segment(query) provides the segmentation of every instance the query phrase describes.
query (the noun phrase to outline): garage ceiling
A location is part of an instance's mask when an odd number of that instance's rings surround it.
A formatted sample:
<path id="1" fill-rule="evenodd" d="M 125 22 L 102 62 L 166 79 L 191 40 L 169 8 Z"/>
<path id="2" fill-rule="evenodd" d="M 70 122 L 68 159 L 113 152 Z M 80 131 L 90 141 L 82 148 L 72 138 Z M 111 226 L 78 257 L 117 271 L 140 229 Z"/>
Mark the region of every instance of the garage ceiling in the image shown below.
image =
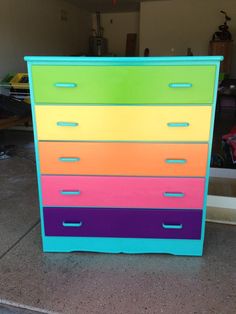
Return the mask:
<path id="1" fill-rule="evenodd" d="M 92 12 L 100 11 L 101 12 L 115 12 L 134 11 L 138 11 L 140 6 L 140 2 L 151 1 L 149 0 L 116 0 L 116 4 L 114 5 L 111 3 L 115 0 L 66 0 L 77 5 L 82 8 Z M 155 0 L 158 1 L 169 1 L 167 0 Z"/>

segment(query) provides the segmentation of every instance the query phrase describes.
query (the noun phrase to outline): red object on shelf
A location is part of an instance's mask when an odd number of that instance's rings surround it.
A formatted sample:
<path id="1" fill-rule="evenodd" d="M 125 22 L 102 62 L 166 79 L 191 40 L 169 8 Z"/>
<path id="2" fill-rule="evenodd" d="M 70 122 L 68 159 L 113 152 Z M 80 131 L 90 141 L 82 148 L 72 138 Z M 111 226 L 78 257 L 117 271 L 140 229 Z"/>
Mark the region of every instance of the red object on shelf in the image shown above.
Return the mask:
<path id="1" fill-rule="evenodd" d="M 236 136 L 236 126 L 234 126 L 230 131 L 229 133 L 222 136 L 222 139 L 226 141 L 230 139 L 231 138 Z"/>
<path id="2" fill-rule="evenodd" d="M 115 6 L 117 2 L 117 0 L 112 0 L 113 7 L 114 6 Z"/>
<path id="3" fill-rule="evenodd" d="M 231 143 L 231 151 L 232 155 L 233 163 L 236 163 L 236 139 L 234 140 L 232 140 Z"/>
<path id="4" fill-rule="evenodd" d="M 236 126 L 234 126 L 230 131 L 229 133 L 223 136 L 222 135 L 222 140 L 226 142 L 229 146 L 233 163 L 236 163 Z"/>

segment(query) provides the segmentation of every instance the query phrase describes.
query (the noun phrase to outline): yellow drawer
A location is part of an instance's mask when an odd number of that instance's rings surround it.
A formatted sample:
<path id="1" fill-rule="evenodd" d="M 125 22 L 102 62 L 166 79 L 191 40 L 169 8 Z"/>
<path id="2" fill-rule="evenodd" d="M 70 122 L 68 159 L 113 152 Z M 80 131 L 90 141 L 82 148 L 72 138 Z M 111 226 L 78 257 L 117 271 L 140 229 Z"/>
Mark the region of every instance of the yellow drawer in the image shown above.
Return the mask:
<path id="1" fill-rule="evenodd" d="M 117 104 L 212 104 L 214 96 L 214 89 L 216 70 L 216 66 L 130 66 L 44 66 L 32 65 L 32 73 L 34 93 L 34 100 L 36 104 L 106 104 L 108 105 Z"/>
<path id="2" fill-rule="evenodd" d="M 99 141 L 208 141 L 210 132 L 211 106 L 72 106 L 68 105 L 66 106 L 35 106 L 37 126 L 38 140 Z"/>

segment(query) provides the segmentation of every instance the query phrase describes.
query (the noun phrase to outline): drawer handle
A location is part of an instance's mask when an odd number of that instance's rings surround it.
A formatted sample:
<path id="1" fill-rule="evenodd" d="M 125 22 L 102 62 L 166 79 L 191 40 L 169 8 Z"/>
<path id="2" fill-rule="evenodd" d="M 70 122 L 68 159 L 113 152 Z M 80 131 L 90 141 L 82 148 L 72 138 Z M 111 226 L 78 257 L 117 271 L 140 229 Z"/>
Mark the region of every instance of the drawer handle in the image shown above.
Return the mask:
<path id="1" fill-rule="evenodd" d="M 163 193 L 164 197 L 177 198 L 182 198 L 186 195 L 184 193 L 180 192 L 165 192 Z"/>
<path id="2" fill-rule="evenodd" d="M 80 160 L 80 158 L 74 157 L 61 157 L 60 156 L 59 161 L 64 162 L 79 162 Z"/>
<path id="3" fill-rule="evenodd" d="M 75 127 L 79 125 L 79 123 L 73 122 L 67 122 L 59 121 L 58 123 L 57 121 L 57 126 L 68 127 Z"/>
<path id="4" fill-rule="evenodd" d="M 62 227 L 82 227 L 83 223 L 81 222 L 75 223 L 71 222 L 67 222 L 63 221 L 62 225 L 64 226 Z"/>
<path id="5" fill-rule="evenodd" d="M 169 164 L 183 164 L 187 163 L 187 160 L 185 159 L 166 159 L 165 162 Z"/>
<path id="6" fill-rule="evenodd" d="M 169 86 L 171 88 L 191 88 L 192 86 L 192 84 L 190 83 L 170 83 Z"/>
<path id="7" fill-rule="evenodd" d="M 61 190 L 60 193 L 62 195 L 79 195 L 82 193 L 78 190 L 73 190 L 75 191 L 71 190 Z"/>
<path id="8" fill-rule="evenodd" d="M 77 87 L 77 84 L 75 83 L 55 83 L 55 87 L 64 88 L 73 88 Z"/>
<path id="9" fill-rule="evenodd" d="M 170 122 L 166 124 L 168 125 L 166 126 L 171 127 L 189 127 L 190 124 L 187 122 Z"/>
<path id="10" fill-rule="evenodd" d="M 181 224 L 167 224 L 163 223 L 162 226 L 164 229 L 179 229 L 179 230 L 183 228 L 183 225 Z"/>

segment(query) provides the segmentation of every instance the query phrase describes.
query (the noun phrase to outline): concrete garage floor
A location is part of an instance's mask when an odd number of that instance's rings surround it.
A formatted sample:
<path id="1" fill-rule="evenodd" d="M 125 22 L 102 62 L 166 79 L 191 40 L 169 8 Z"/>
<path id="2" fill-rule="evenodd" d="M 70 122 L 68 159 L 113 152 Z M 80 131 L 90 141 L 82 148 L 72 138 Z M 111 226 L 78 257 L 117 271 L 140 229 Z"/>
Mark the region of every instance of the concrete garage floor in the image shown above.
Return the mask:
<path id="1" fill-rule="evenodd" d="M 203 257 L 178 257 L 167 255 L 122 255 L 84 253 L 62 254 L 44 254 L 41 250 L 40 229 L 38 211 L 37 189 L 33 149 L 32 144 L 32 133 L 12 132 L 6 132 L 4 139 L 7 144 L 20 143 L 16 150 L 16 155 L 10 159 L 0 161 L 0 288 L 0 314 L 34 314 L 38 313 L 93 314 L 140 314 L 144 313 L 151 314 L 165 313 L 170 314 L 207 314 L 211 313 L 224 314 L 236 314 L 236 230 L 234 226 L 214 224 L 207 224 L 206 232 L 205 251 Z"/>

